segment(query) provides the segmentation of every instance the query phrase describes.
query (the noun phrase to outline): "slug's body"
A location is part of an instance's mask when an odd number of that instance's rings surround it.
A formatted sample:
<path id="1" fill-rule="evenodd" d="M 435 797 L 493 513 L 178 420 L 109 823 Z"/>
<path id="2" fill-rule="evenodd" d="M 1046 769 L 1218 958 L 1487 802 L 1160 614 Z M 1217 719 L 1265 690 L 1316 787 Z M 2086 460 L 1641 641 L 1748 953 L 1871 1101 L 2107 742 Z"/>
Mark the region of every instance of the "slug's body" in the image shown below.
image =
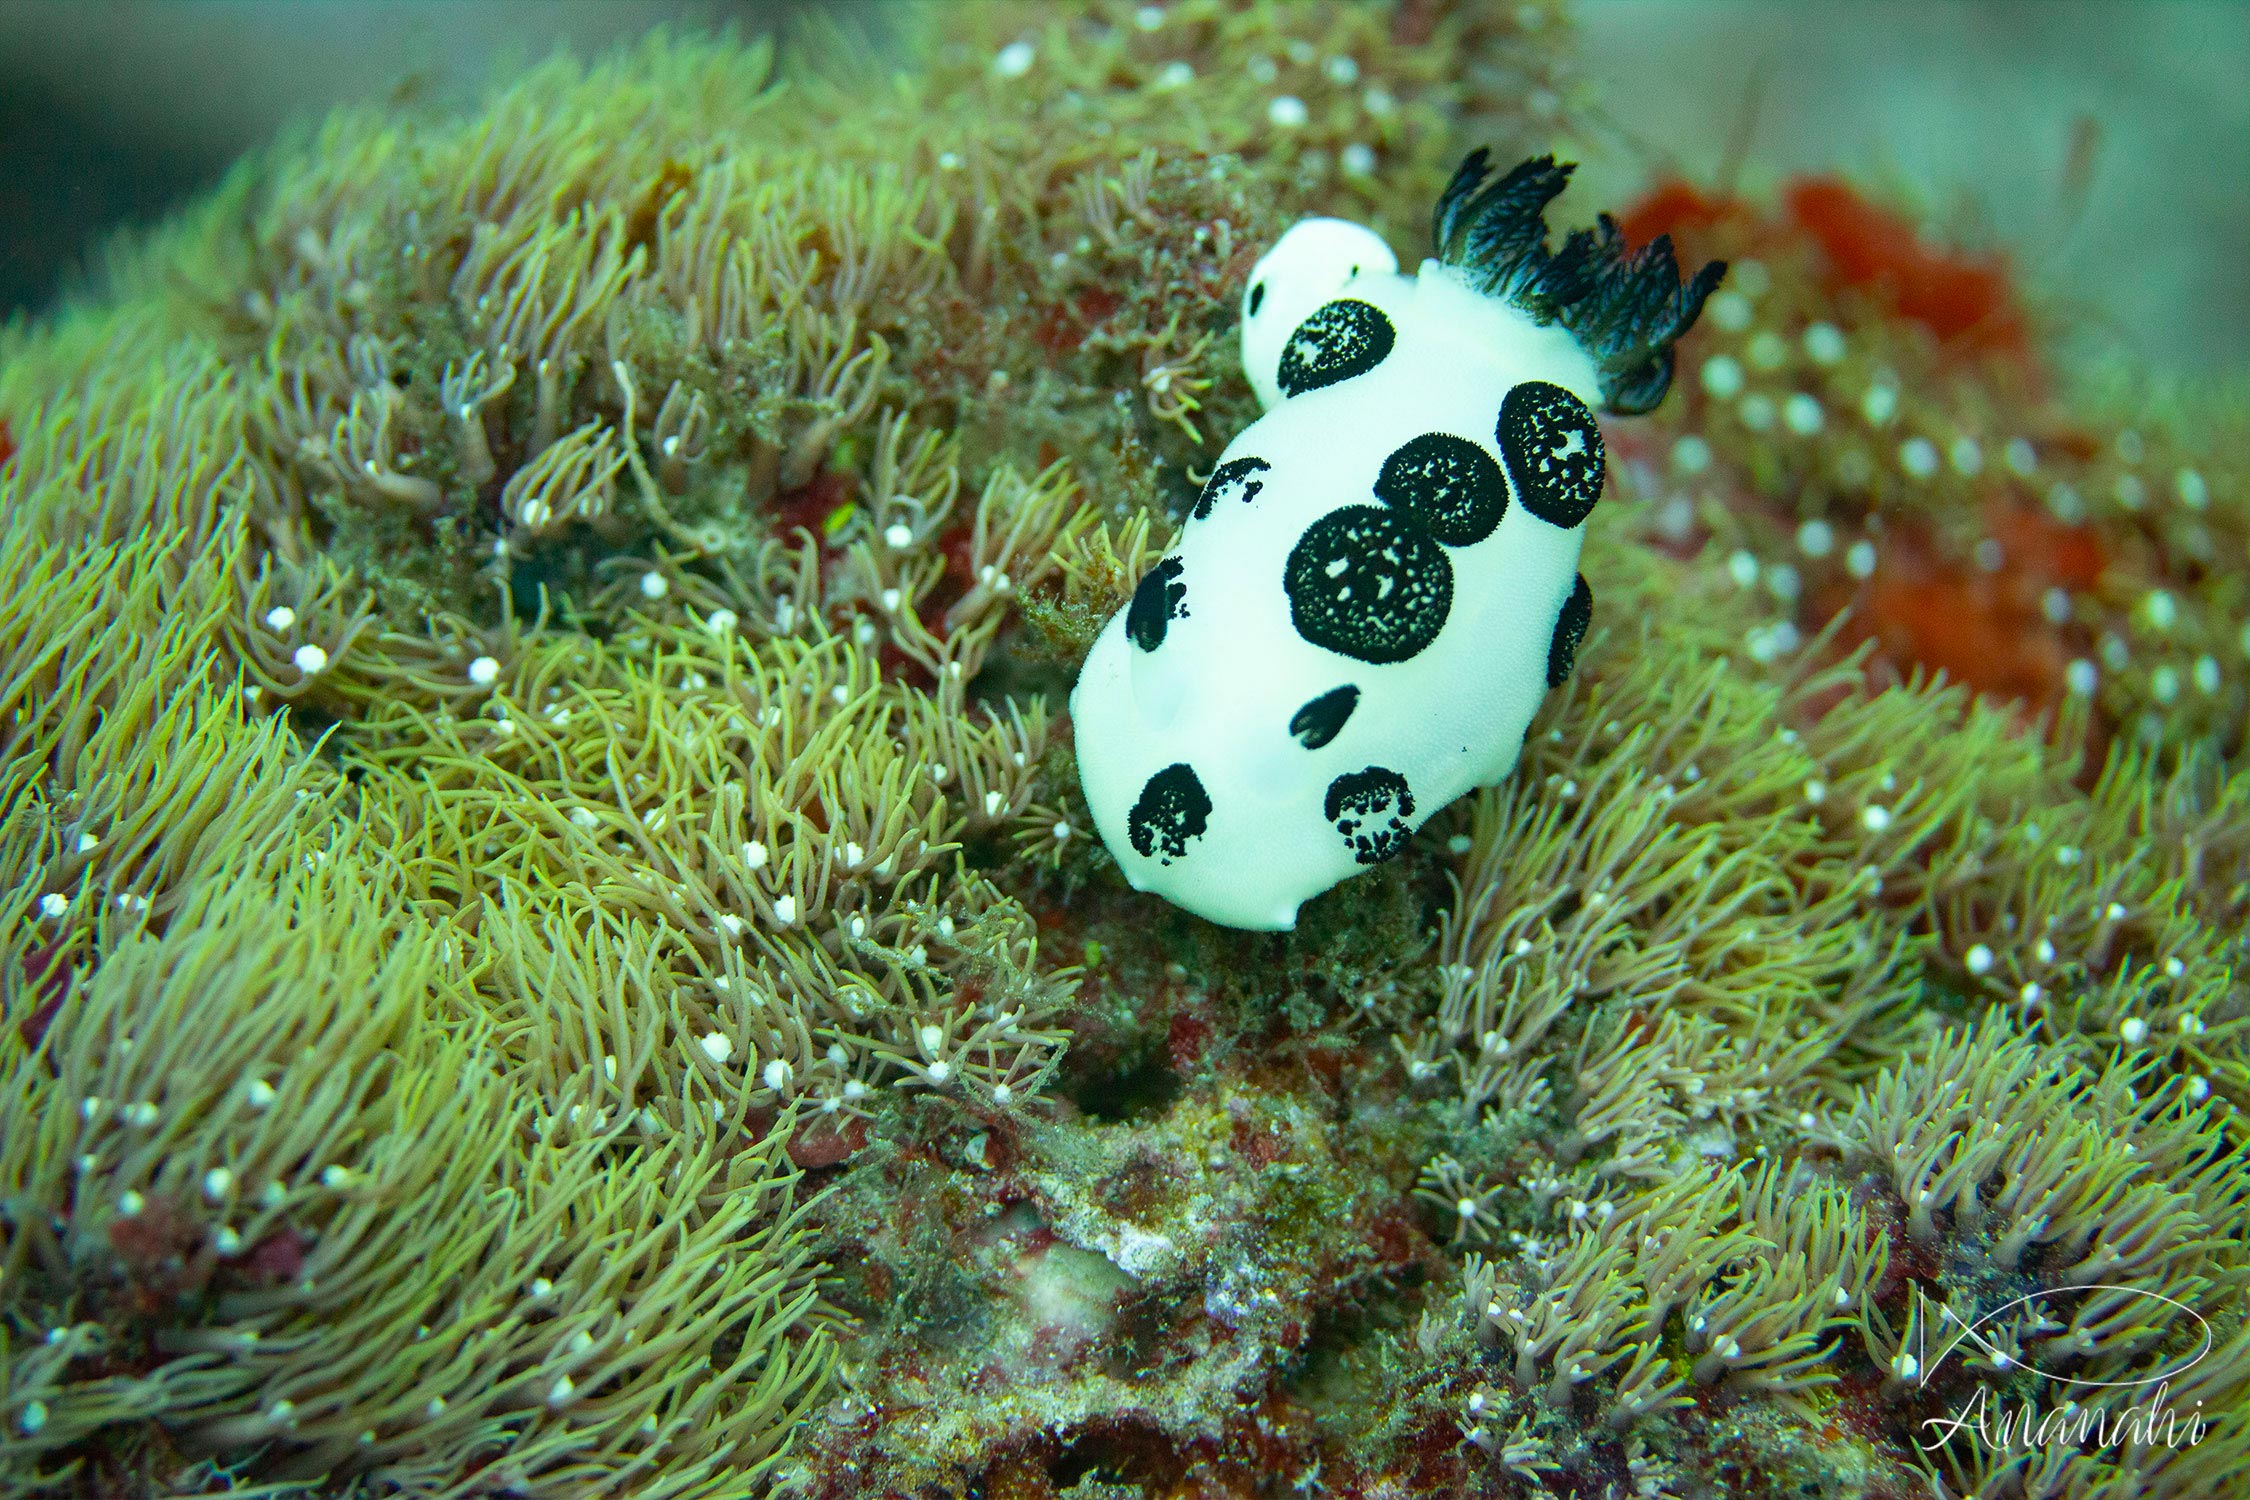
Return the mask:
<path id="1" fill-rule="evenodd" d="M 1539 159 L 1487 186 L 1482 152 L 1470 157 L 1438 206 L 1438 255 L 1408 278 L 1372 232 L 1329 219 L 1299 224 L 1257 266 L 1245 295 L 1244 364 L 1268 412 L 1230 443 L 1168 553 L 1094 643 L 1071 700 L 1082 779 L 1098 830 L 1132 882 L 1219 924 L 1288 929 L 1302 900 L 1393 854 L 1436 809 L 1511 770 L 1542 695 L 1566 677 L 1591 613 L 1591 594 L 1576 569 L 1584 520 L 1603 488 L 1603 444 L 1590 407 L 1645 411 L 1669 384 L 1671 341 L 1694 319 L 1720 268 L 1681 288 L 1668 244 L 1628 256 L 1608 220 L 1549 254 L 1540 212 L 1568 171 Z"/>

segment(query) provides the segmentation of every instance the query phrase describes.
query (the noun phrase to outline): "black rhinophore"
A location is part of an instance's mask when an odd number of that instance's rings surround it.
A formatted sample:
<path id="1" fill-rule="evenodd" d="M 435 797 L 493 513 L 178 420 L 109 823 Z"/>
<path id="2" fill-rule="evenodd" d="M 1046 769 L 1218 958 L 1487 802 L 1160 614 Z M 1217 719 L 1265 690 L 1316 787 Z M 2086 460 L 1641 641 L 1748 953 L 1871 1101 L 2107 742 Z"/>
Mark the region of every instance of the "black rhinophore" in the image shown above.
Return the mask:
<path id="1" fill-rule="evenodd" d="M 1437 260 L 1468 272 L 1478 291 L 1507 300 L 1542 324 L 1553 320 L 1564 306 L 1585 293 L 1573 278 L 1574 266 L 1558 262 L 1546 247 L 1545 206 L 1563 191 L 1573 168 L 1548 156 L 1526 160 L 1497 180 L 1489 182 L 1489 150 L 1479 147 L 1466 157 L 1438 199 L 1432 226 Z"/>
<path id="2" fill-rule="evenodd" d="M 1437 259 L 1467 272 L 1480 292 L 1503 298 L 1539 322 L 1562 321 L 1596 363 L 1605 408 L 1624 415 L 1655 408 L 1669 388 L 1674 366 L 1673 343 L 1692 326 L 1725 271 L 1724 262 L 1710 261 L 1683 286 L 1669 237 L 1661 235 L 1636 251 L 1628 248 L 1613 218 L 1601 214 L 1595 229 L 1571 231 L 1558 252 L 1547 249 L 1544 207 L 1563 190 L 1572 169 L 1549 156 L 1530 159 L 1490 182 L 1489 152 L 1480 147 L 1467 156 L 1438 200 L 1433 223 Z"/>

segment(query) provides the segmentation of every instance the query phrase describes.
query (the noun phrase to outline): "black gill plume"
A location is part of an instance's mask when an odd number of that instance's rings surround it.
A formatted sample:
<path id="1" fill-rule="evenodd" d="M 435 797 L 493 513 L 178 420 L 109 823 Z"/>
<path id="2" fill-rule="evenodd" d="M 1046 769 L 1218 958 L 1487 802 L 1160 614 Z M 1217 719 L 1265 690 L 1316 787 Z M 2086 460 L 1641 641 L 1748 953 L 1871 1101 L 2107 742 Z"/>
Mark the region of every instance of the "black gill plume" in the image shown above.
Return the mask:
<path id="1" fill-rule="evenodd" d="M 1480 147 L 1467 156 L 1438 200 L 1433 223 L 1437 259 L 1466 273 L 1477 290 L 1506 300 L 1540 323 L 1562 321 L 1596 362 L 1604 406 L 1617 414 L 1643 413 L 1659 404 L 1673 378 L 1673 343 L 1692 326 L 1725 271 L 1724 262 L 1709 262 L 1683 286 L 1669 237 L 1661 236 L 1635 251 L 1628 248 L 1614 220 L 1604 213 L 1595 229 L 1572 231 L 1557 252 L 1548 250 L 1544 209 L 1563 189 L 1573 168 L 1546 156 L 1527 160 L 1493 180 L 1487 151 Z"/>

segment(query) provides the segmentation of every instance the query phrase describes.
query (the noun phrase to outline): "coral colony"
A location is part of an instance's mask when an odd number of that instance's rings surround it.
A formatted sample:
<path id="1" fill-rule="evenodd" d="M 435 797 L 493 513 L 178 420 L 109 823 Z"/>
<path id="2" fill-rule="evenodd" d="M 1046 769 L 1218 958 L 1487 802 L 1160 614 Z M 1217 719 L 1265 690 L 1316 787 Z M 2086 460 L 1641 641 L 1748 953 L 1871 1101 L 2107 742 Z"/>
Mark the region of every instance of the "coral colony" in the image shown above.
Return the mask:
<path id="1" fill-rule="evenodd" d="M 2250 1180 L 2242 1121 L 2250 864 L 2250 413 L 2231 395 L 2070 358 L 2074 314 L 1908 204 L 1832 178 L 1741 199 L 1675 180 L 1558 243 L 1542 222 L 1588 110 L 1554 4 L 991 4 L 884 9 L 896 71 L 871 74 L 865 38 L 655 39 L 602 63 L 541 66 L 466 114 L 368 107 L 248 161 L 201 205 L 115 254 L 98 292 L 0 336 L 0 1492 L 9 1496 L 1262 1497 L 2210 1497 L 2236 1493 L 2250 1448 Z"/>

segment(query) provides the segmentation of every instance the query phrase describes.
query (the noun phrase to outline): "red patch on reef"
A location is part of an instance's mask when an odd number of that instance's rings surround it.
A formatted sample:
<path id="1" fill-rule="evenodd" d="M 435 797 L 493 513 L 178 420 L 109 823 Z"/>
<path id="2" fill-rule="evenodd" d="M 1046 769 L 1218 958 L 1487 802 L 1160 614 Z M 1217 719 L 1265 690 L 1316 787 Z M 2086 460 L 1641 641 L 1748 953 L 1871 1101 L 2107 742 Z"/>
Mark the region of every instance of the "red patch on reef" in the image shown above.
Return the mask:
<path id="1" fill-rule="evenodd" d="M 280 1283 L 293 1281 L 302 1274 L 310 1240 L 293 1227 L 285 1227 L 260 1239 L 239 1260 L 240 1268 L 256 1281 Z"/>
<path id="2" fill-rule="evenodd" d="M 1672 179 L 1663 181 L 1619 216 L 1619 224 L 1628 242 L 1642 245 L 1663 234 L 1671 237 L 1683 261 L 1701 260 L 1703 256 L 1687 254 L 1688 247 L 1719 223 L 1746 211 L 1740 199 L 1708 193 L 1681 179 Z"/>
<path id="3" fill-rule="evenodd" d="M 1910 1281 L 1935 1278 L 1940 1269 L 1934 1257 L 1920 1247 L 1907 1232 L 1903 1205 L 1882 1178 L 1870 1174 L 1852 1187 L 1852 1204 L 1862 1211 L 1871 1227 L 1889 1243 L 1890 1255 L 1883 1279 L 1869 1291 L 1870 1300 L 1888 1306 L 1907 1295 Z"/>
<path id="4" fill-rule="evenodd" d="M 1123 307 L 1123 299 L 1111 292 L 1098 288 L 1087 288 L 1079 291 L 1044 314 L 1032 331 L 1032 339 L 1052 357 L 1060 358 L 1079 348 L 1092 330 Z"/>
<path id="5" fill-rule="evenodd" d="M 1981 693 L 2020 699 L 2036 706 L 2052 701 L 2065 663 L 2064 655 L 2035 609 L 2026 607 L 2000 577 L 1980 571 L 1910 559 L 1900 566 L 1886 561 L 1869 586 L 1869 618 L 1875 635 L 1893 661 L 1912 661 L 1937 670 Z"/>
<path id="6" fill-rule="evenodd" d="M 937 541 L 945 562 L 944 581 L 954 589 L 956 598 L 970 587 L 974 580 L 973 529 L 968 523 L 956 525 L 940 535 Z"/>
<path id="7" fill-rule="evenodd" d="M 0 466 L 4 466 L 14 455 L 17 450 L 8 425 L 4 419 L 0 419 Z"/>
<path id="8" fill-rule="evenodd" d="M 1938 249 L 1925 244 L 1914 222 L 1896 211 L 1874 203 L 1841 178 L 1810 177 L 1794 180 L 1783 193 L 1788 220 L 1820 247 L 1826 263 L 1830 292 L 1850 287 L 1882 298 L 1900 317 L 1923 324 L 1949 349 L 2029 357 L 2029 330 L 2002 255 Z"/>
<path id="9" fill-rule="evenodd" d="M 1783 192 L 1783 213 L 1771 218 L 1731 195 L 1712 192 L 1680 179 L 1665 179 L 1618 217 L 1627 240 L 1639 244 L 1662 234 L 1671 236 L 1683 262 L 1696 263 L 1711 253 L 1732 256 L 1769 254 L 1808 241 L 1819 254 L 1824 292 L 1855 291 L 1881 302 L 1893 316 L 1927 327 L 1946 351 L 1957 354 L 1997 354 L 2030 363 L 2030 331 L 2005 255 L 1932 246 L 1909 216 L 1875 202 L 1841 177 L 1810 176 L 1794 179 Z"/>
<path id="10" fill-rule="evenodd" d="M 2035 712 L 2053 707 L 2062 696 L 2064 667 L 2075 652 L 2063 632 L 2044 617 L 2043 598 L 2052 586 L 2080 593 L 2096 587 L 2108 564 L 2107 552 L 2093 528 L 2061 524 L 2036 505 L 2005 499 L 1985 507 L 1986 529 L 2000 545 L 2007 565 L 1994 572 L 1941 560 L 1923 541 L 1897 535 L 1885 546 L 1877 572 L 1862 592 L 1863 637 L 1873 637 L 1889 661 L 1945 671 L 1947 677 L 1982 694 L 2018 700 Z"/>
<path id="11" fill-rule="evenodd" d="M 118 1258 L 133 1272 L 144 1275 L 161 1270 L 176 1269 L 203 1239 L 203 1230 L 162 1199 L 148 1201 L 138 1213 L 117 1217 L 107 1225 L 107 1237 Z"/>
<path id="12" fill-rule="evenodd" d="M 16 1024 L 19 1034 L 28 1050 L 38 1047 L 60 1009 L 74 972 L 74 967 L 63 943 L 51 942 L 26 952 L 20 961 L 29 989 L 40 998 L 40 1003 Z"/>
<path id="13" fill-rule="evenodd" d="M 1427 44 L 1435 34 L 1441 13 L 1437 0 L 1403 0 L 1391 14 L 1390 39 L 1395 46 L 1414 47 Z"/>
<path id="14" fill-rule="evenodd" d="M 1287 1141 L 1271 1130 L 1239 1118 L 1233 1123 L 1230 1142 L 1236 1152 L 1253 1165 L 1261 1167 L 1274 1163 L 1286 1153 Z"/>
<path id="15" fill-rule="evenodd" d="M 973 528 L 970 522 L 958 522 L 935 534 L 929 544 L 944 560 L 944 569 L 921 598 L 911 606 L 912 612 L 935 632 L 942 633 L 945 615 L 974 587 Z M 909 675 L 919 671 L 926 679 L 927 671 L 900 653 L 901 671 Z"/>
<path id="16" fill-rule="evenodd" d="M 1371 1221 L 1366 1230 L 1367 1247 L 1378 1263 L 1394 1267 L 1425 1259 L 1434 1259 L 1429 1241 L 1414 1224 L 1409 1213 L 1393 1207 Z"/>
<path id="17" fill-rule="evenodd" d="M 2023 577 L 2058 584 L 2074 591 L 2091 590 L 2102 576 L 2108 560 L 2098 533 L 2090 526 L 2064 525 L 2039 506 L 2016 503 L 1997 508 L 1990 521 L 1992 535 L 2000 542 L 2013 570 Z"/>
<path id="18" fill-rule="evenodd" d="M 1050 1249 L 1060 1241 L 1052 1226 L 1041 1220 L 1008 1228 L 1000 1236 L 1010 1243 L 1023 1256 L 1035 1255 Z M 1023 1206 L 1037 1212 L 1038 1206 L 1034 1200 L 1010 1195 L 997 1198 L 995 1202 L 1003 1212 Z"/>
<path id="19" fill-rule="evenodd" d="M 62 1006 L 62 998 L 59 994 L 44 1001 L 18 1023 L 18 1032 L 27 1049 L 37 1049 Z M 31 961 L 27 958 L 25 962 L 27 967 Z"/>
<path id="20" fill-rule="evenodd" d="M 1192 1015 L 1183 1013 L 1174 1016 L 1167 1032 L 1167 1052 L 1175 1070 L 1184 1072 L 1196 1065 L 1211 1034 L 1209 1022 Z"/>
<path id="21" fill-rule="evenodd" d="M 851 499 L 856 480 L 848 471 L 824 469 L 799 488 L 781 493 L 776 497 L 775 512 L 777 529 L 785 536 L 800 528 L 806 531 L 825 548 L 827 518 Z"/>
<path id="22" fill-rule="evenodd" d="M 809 1170 L 837 1165 L 846 1160 L 866 1143 L 867 1131 L 864 1121 L 853 1119 L 840 1126 L 828 1120 L 822 1119 L 798 1127 L 791 1135 L 787 1148 L 789 1159 L 800 1169 Z"/>
<path id="23" fill-rule="evenodd" d="M 1350 1059 L 1345 1050 L 1339 1047 L 1312 1047 L 1303 1052 L 1302 1063 L 1306 1074 L 1332 1098 L 1342 1091 L 1346 1066 Z"/>

